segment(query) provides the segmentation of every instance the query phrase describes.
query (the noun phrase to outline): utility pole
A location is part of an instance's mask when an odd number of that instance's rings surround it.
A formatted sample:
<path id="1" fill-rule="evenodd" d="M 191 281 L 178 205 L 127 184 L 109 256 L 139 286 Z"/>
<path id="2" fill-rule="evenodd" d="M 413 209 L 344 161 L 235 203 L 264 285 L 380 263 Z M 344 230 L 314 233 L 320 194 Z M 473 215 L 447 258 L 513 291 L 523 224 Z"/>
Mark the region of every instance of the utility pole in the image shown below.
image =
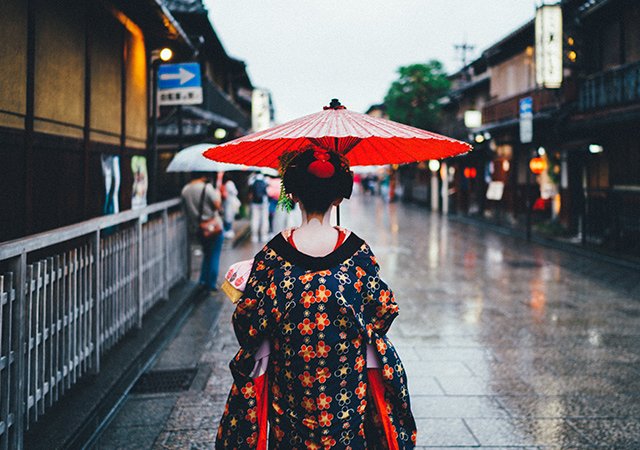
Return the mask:
<path id="1" fill-rule="evenodd" d="M 463 69 L 467 64 L 467 57 L 468 53 L 471 53 L 475 48 L 475 46 L 471 45 L 470 45 L 465 42 L 466 43 L 464 43 L 460 45 L 454 45 L 455 49 L 460 53 L 462 65 Z"/>

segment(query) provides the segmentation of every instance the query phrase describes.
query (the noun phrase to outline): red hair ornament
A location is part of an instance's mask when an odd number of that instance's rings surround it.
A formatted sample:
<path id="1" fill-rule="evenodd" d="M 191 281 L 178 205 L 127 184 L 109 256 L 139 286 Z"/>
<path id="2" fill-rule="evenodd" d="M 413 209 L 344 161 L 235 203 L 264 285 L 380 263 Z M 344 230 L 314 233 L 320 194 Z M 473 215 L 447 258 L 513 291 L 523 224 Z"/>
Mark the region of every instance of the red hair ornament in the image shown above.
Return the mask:
<path id="1" fill-rule="evenodd" d="M 334 166 L 329 162 L 330 158 L 329 153 L 325 150 L 318 150 L 314 152 L 314 157 L 317 159 L 308 166 L 308 172 L 315 176 L 319 178 L 329 178 L 333 176 L 335 172 Z"/>

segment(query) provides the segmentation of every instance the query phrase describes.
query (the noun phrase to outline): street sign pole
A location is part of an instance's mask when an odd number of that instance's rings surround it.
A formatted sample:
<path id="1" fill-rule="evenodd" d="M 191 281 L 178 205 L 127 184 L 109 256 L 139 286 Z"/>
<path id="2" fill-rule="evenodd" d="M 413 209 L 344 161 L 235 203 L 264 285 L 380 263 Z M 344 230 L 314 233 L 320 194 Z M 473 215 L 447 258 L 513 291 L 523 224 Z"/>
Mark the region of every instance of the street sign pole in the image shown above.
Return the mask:
<path id="1" fill-rule="evenodd" d="M 532 142 L 533 134 L 533 124 L 532 101 L 532 97 L 525 97 L 520 100 L 520 140 L 522 144 L 529 144 Z M 526 167 L 526 174 L 525 204 L 526 212 L 526 237 L 527 241 L 531 241 L 531 180 L 529 167 Z M 529 155 L 529 148 L 527 145 L 527 165 L 530 158 Z"/>
<path id="2" fill-rule="evenodd" d="M 177 131 L 178 151 L 183 148 L 183 122 L 182 105 L 178 105 L 177 108 L 176 120 L 177 124 Z"/>
<path id="3" fill-rule="evenodd" d="M 526 207 L 526 237 L 527 241 L 531 241 L 531 190 L 530 183 L 531 185 L 531 172 L 528 166 L 526 169 L 526 192 L 525 190 L 526 199 L 525 203 Z"/>
<path id="4" fill-rule="evenodd" d="M 157 149 L 157 133 L 158 111 L 158 76 L 159 60 L 157 60 L 152 62 L 152 114 L 151 137 L 151 152 L 149 188 L 149 200 L 150 204 L 157 201 L 158 152 Z"/>
<path id="5" fill-rule="evenodd" d="M 201 104 L 203 100 L 200 65 L 199 63 L 164 64 L 160 64 L 160 60 L 154 60 L 152 68 L 152 113 L 151 136 L 151 152 L 149 190 L 149 197 L 151 202 L 156 202 L 158 198 L 158 112 L 159 106 L 168 105 L 178 105 L 178 140 L 181 149 L 183 140 L 182 119 L 182 105 L 188 105 Z"/>

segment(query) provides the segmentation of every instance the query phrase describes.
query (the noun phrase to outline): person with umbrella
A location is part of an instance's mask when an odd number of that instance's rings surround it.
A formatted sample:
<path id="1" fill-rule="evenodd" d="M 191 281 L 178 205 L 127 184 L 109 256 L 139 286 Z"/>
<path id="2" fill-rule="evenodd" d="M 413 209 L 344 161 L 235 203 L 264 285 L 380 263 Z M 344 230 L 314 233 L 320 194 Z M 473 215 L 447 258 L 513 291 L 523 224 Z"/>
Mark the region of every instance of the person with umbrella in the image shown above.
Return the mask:
<path id="1" fill-rule="evenodd" d="M 299 203 L 302 214 L 302 225 L 279 233 L 256 255 L 232 319 L 240 349 L 230 365 L 234 381 L 220 425 L 216 442 L 216 449 L 267 449 L 267 420 L 269 421 L 269 449 L 411 449 L 415 447 L 416 427 L 411 410 L 405 372 L 400 359 L 386 334 L 399 311 L 392 292 L 380 276 L 380 269 L 371 248 L 353 232 L 330 224 L 329 220 L 334 207 L 352 195 L 353 177 L 347 159 L 338 153 L 314 145 L 283 152 L 280 161 L 283 204 Z"/>

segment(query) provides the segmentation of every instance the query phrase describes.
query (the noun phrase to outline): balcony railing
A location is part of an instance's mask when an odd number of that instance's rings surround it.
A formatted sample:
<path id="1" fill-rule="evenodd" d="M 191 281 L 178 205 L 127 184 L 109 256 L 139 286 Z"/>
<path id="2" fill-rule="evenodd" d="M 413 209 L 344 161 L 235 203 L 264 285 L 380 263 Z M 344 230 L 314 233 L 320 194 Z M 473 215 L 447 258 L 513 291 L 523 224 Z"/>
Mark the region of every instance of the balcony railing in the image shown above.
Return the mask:
<path id="1" fill-rule="evenodd" d="M 608 107 L 621 106 L 634 102 L 640 101 L 640 61 L 587 77 L 580 85 L 579 90 L 579 108 L 581 112 Z"/>
<path id="2" fill-rule="evenodd" d="M 548 89 L 535 89 L 507 99 L 491 101 L 484 106 L 482 110 L 483 123 L 487 124 L 519 118 L 520 112 L 520 100 L 527 97 L 532 97 L 532 110 L 534 115 L 543 111 L 554 107 L 558 108 L 560 105 L 560 100 L 557 95 L 556 91 Z"/>
<path id="3" fill-rule="evenodd" d="M 608 189 L 589 189 L 584 192 L 586 202 L 583 237 L 584 241 L 588 243 L 607 246 L 618 252 L 636 257 L 640 256 L 640 186 L 615 186 Z"/>
<path id="4" fill-rule="evenodd" d="M 0 244 L 0 449 L 21 448 L 24 429 L 41 416 L 85 375 L 99 371 L 101 359 L 129 330 L 142 327 L 142 317 L 160 300 L 168 297 L 169 290 L 188 275 L 186 219 L 178 198 L 139 209 L 98 218 L 52 231 Z"/>
<path id="5" fill-rule="evenodd" d="M 212 82 L 208 79 L 203 79 L 204 101 L 202 108 L 215 113 L 221 116 L 234 121 L 243 129 L 247 130 L 251 127 L 250 118 L 243 113 L 234 102 L 230 99 L 228 95 L 222 91 Z"/>

